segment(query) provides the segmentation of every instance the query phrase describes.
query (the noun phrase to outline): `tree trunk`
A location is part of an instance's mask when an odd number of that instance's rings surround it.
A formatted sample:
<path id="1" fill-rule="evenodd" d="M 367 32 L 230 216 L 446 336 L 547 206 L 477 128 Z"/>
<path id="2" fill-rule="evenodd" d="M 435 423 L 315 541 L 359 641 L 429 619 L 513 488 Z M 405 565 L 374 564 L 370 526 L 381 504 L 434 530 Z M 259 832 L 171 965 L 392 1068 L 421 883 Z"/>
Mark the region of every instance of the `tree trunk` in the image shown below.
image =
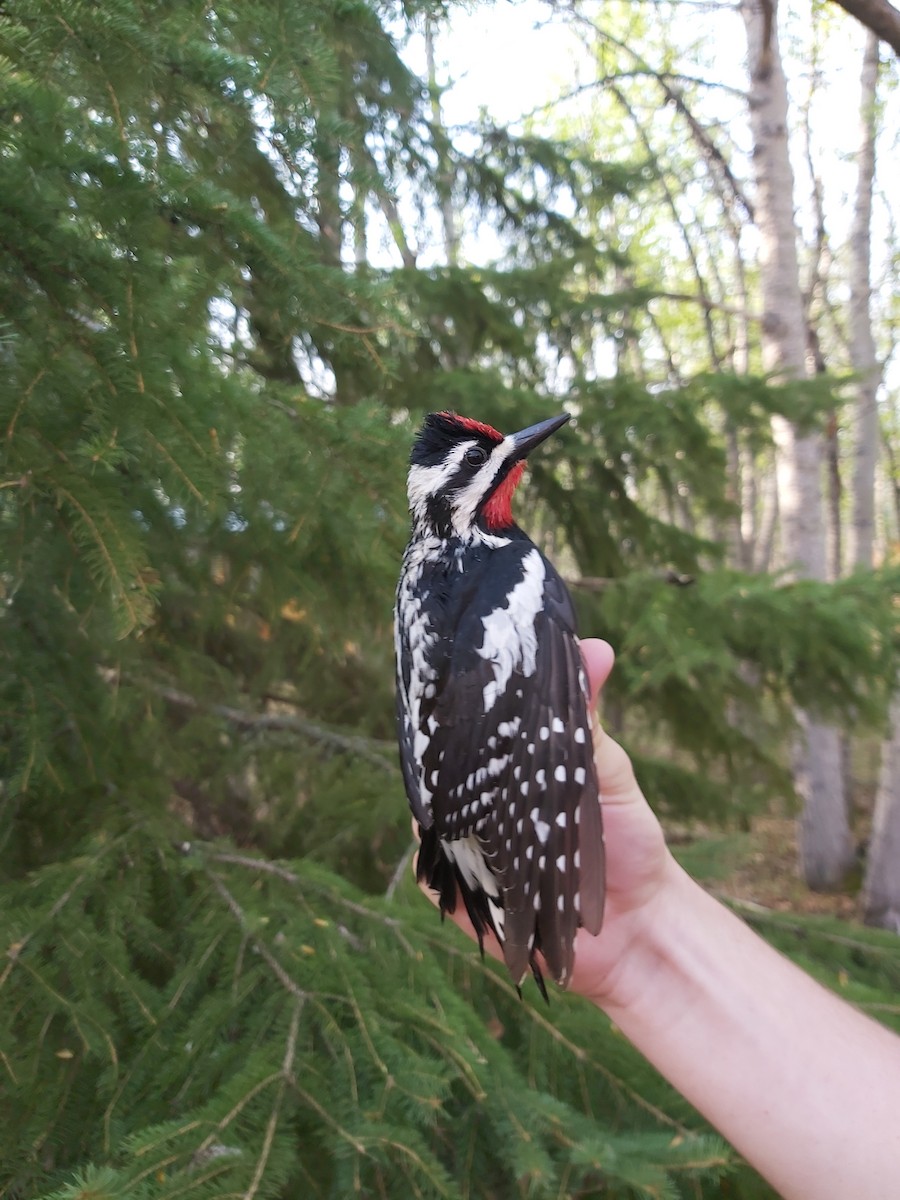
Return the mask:
<path id="1" fill-rule="evenodd" d="M 856 568 L 867 568 L 873 565 L 875 533 L 875 482 L 879 441 L 876 400 L 880 374 L 871 326 L 870 291 L 871 210 L 875 167 L 875 108 L 879 61 L 878 38 L 868 34 L 861 76 L 860 135 L 856 192 L 850 242 L 850 346 L 852 367 L 859 377 L 856 389 L 853 489 L 852 560 Z M 865 922 L 900 931 L 900 692 L 896 693 L 890 711 L 890 734 L 882 749 L 882 766 L 874 813 L 863 893 Z"/>
<path id="2" fill-rule="evenodd" d="M 434 38 L 434 23 L 431 17 L 425 16 L 425 42 L 427 75 L 430 94 L 433 126 L 438 157 L 438 169 L 437 180 L 446 259 L 448 266 L 458 267 L 460 238 L 459 227 L 453 201 L 453 169 L 446 152 L 448 144 L 444 128 L 436 66 Z"/>
<path id="3" fill-rule="evenodd" d="M 763 303 L 762 342 L 764 367 L 782 381 L 806 375 L 806 326 L 797 255 L 793 200 L 793 176 L 788 149 L 786 84 L 778 44 L 775 4 L 769 0 L 743 0 L 741 9 L 747 32 L 750 81 L 749 101 L 756 188 L 755 214 L 760 236 L 760 271 Z M 807 885 L 815 889 L 838 888 L 854 860 L 844 797 L 839 732 L 800 712 L 795 757 L 795 783 L 803 805 L 799 834 L 800 866 Z M 802 578 L 826 579 L 827 569 L 822 490 L 822 436 L 802 433 L 787 419 L 777 416 L 773 420 L 779 507 L 785 556 Z"/>
<path id="4" fill-rule="evenodd" d="M 888 928 L 900 933 L 900 690 L 897 690 L 891 707 L 890 720 L 892 735 L 883 745 L 881 770 L 876 798 L 863 893 L 864 918 L 867 924 Z"/>
<path id="5" fill-rule="evenodd" d="M 879 63 L 878 40 L 874 33 L 867 36 L 861 79 L 860 142 L 853 221 L 850 237 L 850 348 L 852 368 L 860 376 L 856 387 L 854 433 L 853 508 L 851 534 L 851 563 L 855 568 L 872 567 L 875 529 L 875 483 L 879 438 L 876 398 L 880 375 L 871 324 L 870 301 L 870 262 L 872 201 L 875 164 L 875 98 Z"/>
<path id="6" fill-rule="evenodd" d="M 766 468 L 757 489 L 761 495 L 760 506 L 759 529 L 753 561 L 753 569 L 759 572 L 767 572 L 772 569 L 776 556 L 776 533 L 779 521 L 778 500 L 778 490 L 774 472 Z"/>

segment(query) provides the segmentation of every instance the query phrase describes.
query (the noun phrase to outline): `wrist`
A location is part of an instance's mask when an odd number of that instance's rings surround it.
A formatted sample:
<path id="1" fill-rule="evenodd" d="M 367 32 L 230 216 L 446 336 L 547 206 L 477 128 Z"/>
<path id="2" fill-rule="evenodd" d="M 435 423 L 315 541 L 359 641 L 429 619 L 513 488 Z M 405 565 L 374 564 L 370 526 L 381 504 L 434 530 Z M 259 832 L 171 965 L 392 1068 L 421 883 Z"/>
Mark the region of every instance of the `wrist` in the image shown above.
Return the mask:
<path id="1" fill-rule="evenodd" d="M 661 989 L 666 989 L 677 964 L 677 955 L 684 942 L 684 932 L 692 920 L 691 914 L 699 900 L 714 903 L 666 849 L 655 888 L 627 912 L 613 914 L 609 932 L 612 940 L 607 950 L 612 959 L 611 965 L 602 977 L 583 989 L 583 994 L 616 1021 L 624 1014 L 654 1005 Z M 599 936 L 603 940 L 605 929 Z"/>

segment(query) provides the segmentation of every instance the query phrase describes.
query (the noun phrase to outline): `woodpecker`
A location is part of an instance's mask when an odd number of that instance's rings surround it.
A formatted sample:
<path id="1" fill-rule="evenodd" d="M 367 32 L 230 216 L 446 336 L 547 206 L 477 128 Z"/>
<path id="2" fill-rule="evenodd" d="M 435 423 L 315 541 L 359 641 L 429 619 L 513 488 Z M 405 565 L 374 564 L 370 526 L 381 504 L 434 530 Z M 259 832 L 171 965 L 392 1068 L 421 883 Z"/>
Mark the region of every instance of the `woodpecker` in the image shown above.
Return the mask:
<path id="1" fill-rule="evenodd" d="M 512 519 L 511 502 L 529 454 L 570 418 L 566 413 L 506 436 L 487 424 L 449 412 L 428 414 L 412 448 L 407 485 L 412 528 L 398 583 L 394 621 L 397 680 L 397 729 L 404 784 L 421 839 L 417 873 L 438 896 L 442 917 L 462 899 L 483 950 L 485 933 L 493 930 L 517 988 L 530 968 L 545 1000 L 547 993 L 537 955 L 541 955 L 553 979 L 564 987 L 572 977 L 575 933 L 580 925 L 596 935 L 602 923 L 605 884 L 601 811 L 593 756 L 590 700 L 571 598 L 556 569 Z"/>

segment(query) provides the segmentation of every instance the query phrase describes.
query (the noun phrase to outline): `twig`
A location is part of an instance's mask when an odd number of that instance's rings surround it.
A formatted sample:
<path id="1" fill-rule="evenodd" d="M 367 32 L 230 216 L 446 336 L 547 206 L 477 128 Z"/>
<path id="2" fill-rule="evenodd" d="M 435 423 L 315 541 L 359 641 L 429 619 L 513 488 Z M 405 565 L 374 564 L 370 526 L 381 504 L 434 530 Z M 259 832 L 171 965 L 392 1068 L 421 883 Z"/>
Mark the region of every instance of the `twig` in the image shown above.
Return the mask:
<path id="1" fill-rule="evenodd" d="M 244 911 L 218 875 L 209 870 L 208 874 L 211 881 L 236 919 L 242 931 L 260 956 L 285 989 L 299 1001 L 305 1002 L 309 994 L 302 989 L 288 973 L 263 942 L 252 933 Z"/>
<path id="2" fill-rule="evenodd" d="M 393 898 L 395 892 L 407 871 L 410 863 L 417 847 L 417 843 L 413 840 L 407 848 L 394 871 L 385 893 L 385 899 L 389 901 Z"/>
<path id="3" fill-rule="evenodd" d="M 293 1010 L 281 1071 L 281 1077 L 252 1180 L 244 1195 L 244 1200 L 253 1200 L 260 1186 L 271 1151 L 287 1084 L 291 1080 L 296 1050 L 300 1018 L 304 1005 L 303 1001 L 298 1000 Z"/>
<path id="4" fill-rule="evenodd" d="M 652 288 L 647 299 L 651 302 L 657 299 L 666 299 L 678 302 L 693 303 L 708 311 L 720 312 L 725 315 L 739 317 L 752 321 L 758 322 L 762 321 L 762 314 L 747 311 L 746 308 L 726 304 L 705 295 L 686 292 L 665 291 Z"/>
<path id="5" fill-rule="evenodd" d="M 261 871 L 275 876 L 293 885 L 299 885 L 301 879 L 293 872 L 269 860 L 255 857 L 228 852 L 209 852 L 204 855 L 209 860 L 226 864 L 235 865 Z"/>

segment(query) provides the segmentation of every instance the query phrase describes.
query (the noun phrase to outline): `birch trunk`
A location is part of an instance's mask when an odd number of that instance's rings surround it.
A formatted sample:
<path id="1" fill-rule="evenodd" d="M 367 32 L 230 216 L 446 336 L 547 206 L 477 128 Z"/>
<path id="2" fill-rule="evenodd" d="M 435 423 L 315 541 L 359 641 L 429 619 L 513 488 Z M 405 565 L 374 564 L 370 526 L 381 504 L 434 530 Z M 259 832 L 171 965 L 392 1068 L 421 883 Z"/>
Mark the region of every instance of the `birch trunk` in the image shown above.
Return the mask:
<path id="1" fill-rule="evenodd" d="M 871 212 L 875 167 L 875 107 L 879 62 L 878 38 L 868 34 L 861 76 L 860 135 L 854 216 L 850 240 L 850 343 L 852 367 L 860 378 L 856 388 L 853 489 L 852 562 L 857 569 L 873 566 L 875 534 L 875 485 L 879 440 L 876 400 L 880 374 L 871 326 L 870 293 Z M 878 786 L 863 893 L 865 922 L 900 931 L 900 692 L 896 693 L 890 712 L 890 734 L 882 749 L 882 767 Z"/>
<path id="2" fill-rule="evenodd" d="M 851 539 L 851 563 L 856 568 L 870 568 L 873 563 L 875 524 L 875 483 L 879 438 L 876 399 L 880 375 L 871 324 L 870 293 L 871 214 L 875 165 L 875 100 L 879 60 L 879 44 L 875 34 L 868 34 L 861 77 L 860 148 L 857 161 L 857 181 L 850 241 L 850 307 L 849 316 L 851 363 L 859 378 L 855 395 L 853 497 Z"/>
<path id="3" fill-rule="evenodd" d="M 447 138 L 444 126 L 437 75 L 434 36 L 434 23 L 431 17 L 425 16 L 425 42 L 427 75 L 430 94 L 433 124 L 436 133 L 435 142 L 438 149 L 439 159 L 437 180 L 446 259 L 448 265 L 454 267 L 458 265 L 460 235 L 452 195 L 453 174 L 445 150 Z"/>
<path id="4" fill-rule="evenodd" d="M 864 918 L 867 924 L 888 928 L 900 934 L 900 689 L 895 694 L 890 713 L 891 736 L 883 746 L 881 771 L 876 799 L 863 892 Z"/>
<path id="5" fill-rule="evenodd" d="M 782 380 L 806 375 L 806 328 L 797 254 L 793 199 L 793 174 L 788 151 L 787 92 L 778 43 L 775 3 L 770 0 L 742 0 L 741 9 L 747 33 L 750 82 L 749 103 L 756 189 L 755 214 L 760 236 L 760 271 L 763 303 L 762 342 L 764 367 Z M 794 778 L 803 805 L 799 831 L 800 867 L 806 885 L 819 890 L 838 888 L 854 860 L 844 796 L 839 732 L 804 713 L 799 713 Z M 779 511 L 785 555 L 801 577 L 827 579 L 826 541 L 823 517 L 821 435 L 802 434 L 789 420 L 773 417 Z"/>

